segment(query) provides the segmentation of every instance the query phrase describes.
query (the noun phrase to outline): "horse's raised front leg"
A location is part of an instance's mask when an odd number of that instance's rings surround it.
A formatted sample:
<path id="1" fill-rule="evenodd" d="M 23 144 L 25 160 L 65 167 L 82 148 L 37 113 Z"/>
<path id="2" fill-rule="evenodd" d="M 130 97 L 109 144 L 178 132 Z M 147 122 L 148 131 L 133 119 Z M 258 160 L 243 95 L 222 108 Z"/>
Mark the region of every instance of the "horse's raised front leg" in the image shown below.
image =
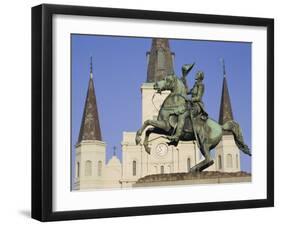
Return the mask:
<path id="1" fill-rule="evenodd" d="M 149 142 L 148 144 L 149 140 L 149 137 L 151 133 L 160 134 L 168 135 L 168 132 L 161 129 L 152 127 L 153 128 L 148 128 L 145 133 L 145 138 L 143 144 L 146 152 L 149 154 L 151 153 L 151 148 L 148 146 Z"/>
<path id="2" fill-rule="evenodd" d="M 135 141 L 137 145 L 140 144 L 141 140 L 141 136 L 143 132 L 146 128 L 146 127 L 151 126 L 156 127 L 154 128 L 158 128 L 168 132 L 170 129 L 171 128 L 168 122 L 163 120 L 146 120 L 141 128 L 137 131 Z"/>

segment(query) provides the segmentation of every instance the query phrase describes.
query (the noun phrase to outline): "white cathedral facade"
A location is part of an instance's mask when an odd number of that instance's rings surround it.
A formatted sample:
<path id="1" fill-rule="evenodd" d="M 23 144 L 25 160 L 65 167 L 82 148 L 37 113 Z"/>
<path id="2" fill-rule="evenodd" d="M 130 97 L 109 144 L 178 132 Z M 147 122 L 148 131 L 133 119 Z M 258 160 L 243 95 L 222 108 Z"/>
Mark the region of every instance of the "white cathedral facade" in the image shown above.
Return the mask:
<path id="1" fill-rule="evenodd" d="M 141 178 L 148 175 L 157 174 L 166 174 L 188 172 L 192 166 L 203 160 L 196 143 L 192 141 L 186 142 L 179 142 L 178 147 L 166 145 L 167 140 L 158 135 L 150 135 L 151 154 L 147 154 L 142 145 L 136 145 L 135 140 L 136 132 L 123 131 L 123 139 L 121 143 L 122 149 L 122 163 L 115 154 L 106 164 L 106 143 L 102 141 L 100 128 L 94 87 L 91 67 L 91 73 L 81 126 L 78 141 L 75 148 L 76 154 L 75 167 L 74 190 L 109 188 L 126 188 L 131 187 Z M 145 120 L 156 118 L 161 105 L 168 93 L 156 94 L 153 88 L 153 82 L 163 78 L 173 70 L 173 54 L 170 50 L 169 43 L 167 39 L 156 38 L 152 40 L 152 46 L 148 56 L 148 67 L 147 80 L 141 85 L 142 101 L 142 124 Z M 240 152 L 235 143 L 233 135 L 225 133 L 222 140 L 216 148 L 213 165 L 205 170 L 209 171 L 234 172 L 240 171 Z M 229 95 L 225 76 L 224 75 L 221 101 L 219 122 L 222 124 L 227 121 L 233 118 Z"/>

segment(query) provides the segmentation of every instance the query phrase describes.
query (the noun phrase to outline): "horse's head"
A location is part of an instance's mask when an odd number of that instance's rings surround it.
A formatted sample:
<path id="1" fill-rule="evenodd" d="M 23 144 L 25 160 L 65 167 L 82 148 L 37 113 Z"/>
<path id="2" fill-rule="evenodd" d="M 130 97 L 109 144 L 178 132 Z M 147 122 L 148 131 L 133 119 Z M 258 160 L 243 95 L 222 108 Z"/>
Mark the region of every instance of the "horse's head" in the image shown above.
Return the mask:
<path id="1" fill-rule="evenodd" d="M 155 82 L 153 87 L 157 92 L 161 93 L 161 91 L 170 90 L 171 92 L 174 88 L 176 80 L 177 82 L 177 77 L 174 75 L 172 74 L 165 77 L 165 78 L 157 82 Z"/>

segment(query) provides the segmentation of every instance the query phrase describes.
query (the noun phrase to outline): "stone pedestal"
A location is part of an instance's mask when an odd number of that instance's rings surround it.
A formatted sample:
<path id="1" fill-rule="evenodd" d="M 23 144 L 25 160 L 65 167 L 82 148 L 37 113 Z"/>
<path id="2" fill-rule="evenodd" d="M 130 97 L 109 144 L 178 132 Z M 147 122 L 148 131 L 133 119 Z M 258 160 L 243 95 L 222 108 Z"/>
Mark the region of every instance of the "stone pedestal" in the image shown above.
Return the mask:
<path id="1" fill-rule="evenodd" d="M 242 171 L 233 173 L 224 173 L 216 171 L 205 171 L 200 173 L 180 173 L 164 174 L 150 175 L 139 179 L 132 187 L 140 187 L 163 186 L 186 185 L 203 184 L 208 184 L 231 183 L 236 183 L 251 182 L 251 174 Z"/>

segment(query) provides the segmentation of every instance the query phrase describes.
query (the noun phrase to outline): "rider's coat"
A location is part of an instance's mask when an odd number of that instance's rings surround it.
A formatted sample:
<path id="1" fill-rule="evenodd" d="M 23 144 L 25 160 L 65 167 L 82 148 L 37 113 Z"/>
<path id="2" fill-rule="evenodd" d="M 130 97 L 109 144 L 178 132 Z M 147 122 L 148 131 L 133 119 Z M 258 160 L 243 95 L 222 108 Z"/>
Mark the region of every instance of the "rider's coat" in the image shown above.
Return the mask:
<path id="1" fill-rule="evenodd" d="M 204 84 L 200 81 L 196 81 L 196 82 L 193 87 L 188 94 L 191 94 L 192 108 L 192 115 L 195 116 L 200 114 L 201 113 L 207 114 L 204 109 L 204 104 L 202 100 L 202 98 L 204 94 Z"/>

